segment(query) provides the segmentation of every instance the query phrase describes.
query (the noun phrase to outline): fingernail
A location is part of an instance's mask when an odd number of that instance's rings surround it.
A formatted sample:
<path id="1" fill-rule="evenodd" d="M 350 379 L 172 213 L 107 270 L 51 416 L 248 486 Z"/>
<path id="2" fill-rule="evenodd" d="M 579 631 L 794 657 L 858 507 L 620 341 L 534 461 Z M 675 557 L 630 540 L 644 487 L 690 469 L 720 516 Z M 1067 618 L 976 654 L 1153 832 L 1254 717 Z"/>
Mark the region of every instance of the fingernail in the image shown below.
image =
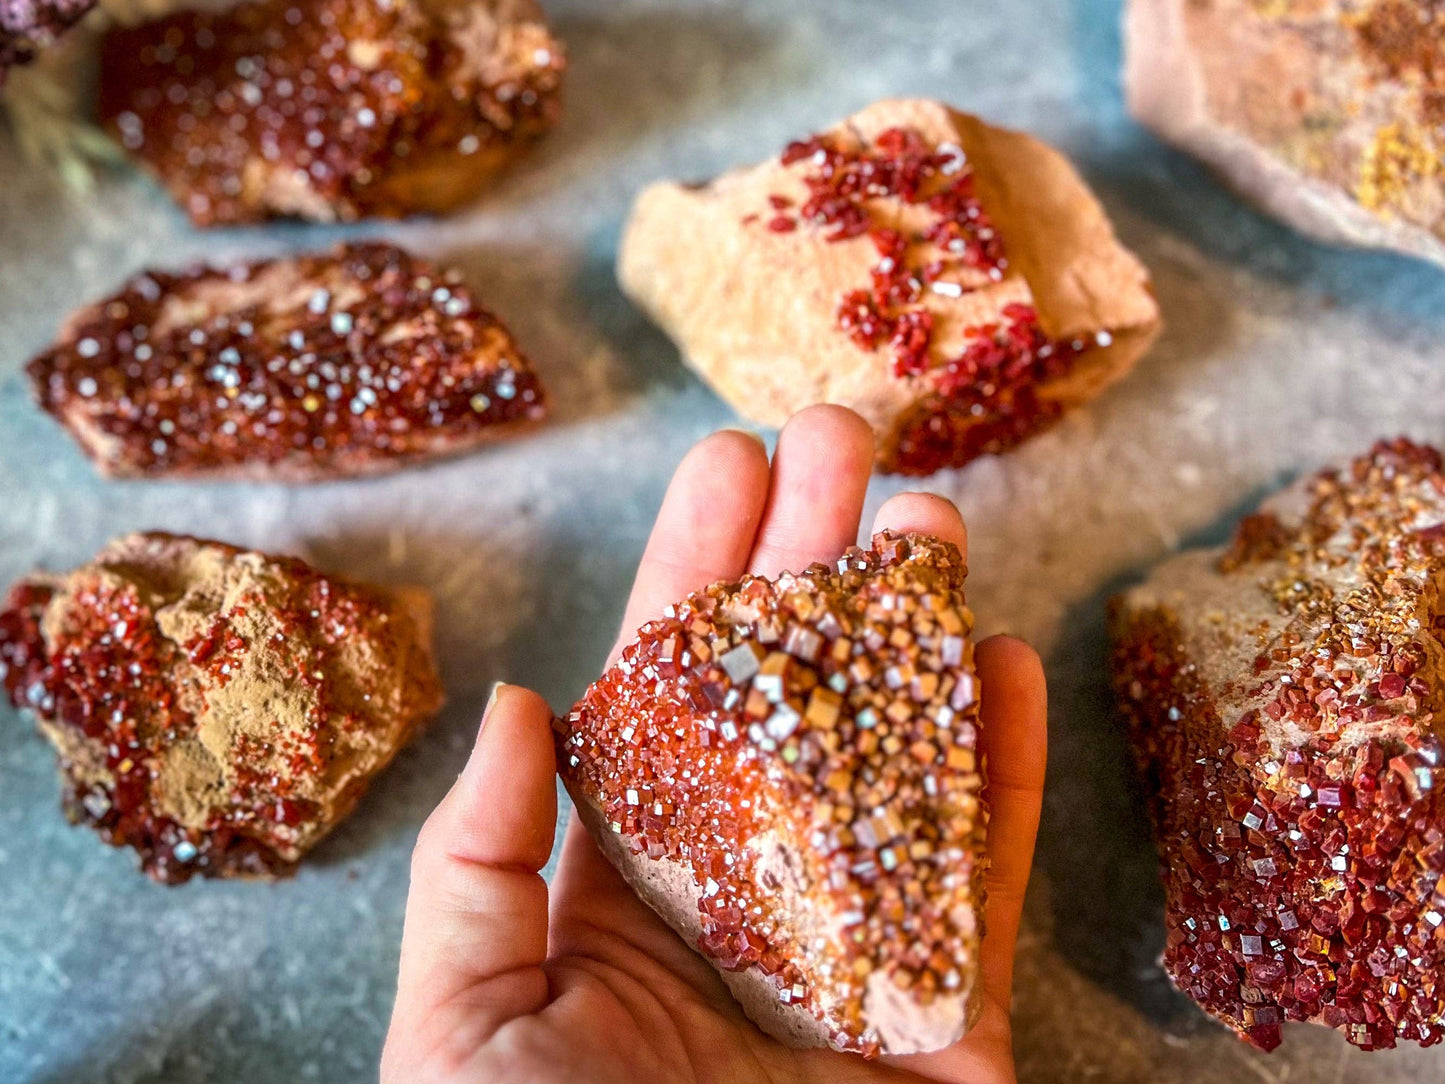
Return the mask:
<path id="1" fill-rule="evenodd" d="M 484 708 L 479 729 L 485 726 L 488 717 L 492 711 L 499 695 L 499 691 L 504 687 L 505 683 L 500 681 L 496 681 L 492 683 Z"/>
<path id="2" fill-rule="evenodd" d="M 493 683 L 484 708 L 478 730 L 477 737 L 465 768 L 464 773 L 471 768 L 477 759 L 481 743 L 481 736 L 485 729 L 489 718 L 496 704 L 501 690 L 506 684 L 499 681 Z"/>

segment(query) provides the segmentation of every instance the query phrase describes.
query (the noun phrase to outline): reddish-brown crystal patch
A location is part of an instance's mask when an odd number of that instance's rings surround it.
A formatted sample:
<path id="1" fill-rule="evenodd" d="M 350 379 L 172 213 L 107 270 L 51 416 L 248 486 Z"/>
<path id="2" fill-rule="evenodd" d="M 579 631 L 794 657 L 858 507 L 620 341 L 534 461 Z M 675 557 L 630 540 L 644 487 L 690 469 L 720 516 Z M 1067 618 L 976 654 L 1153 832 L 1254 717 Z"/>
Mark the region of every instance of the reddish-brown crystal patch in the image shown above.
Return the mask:
<path id="1" fill-rule="evenodd" d="M 1116 605 L 1115 681 L 1152 801 L 1168 896 L 1165 965 L 1174 983 L 1256 1046 L 1274 1048 L 1286 1020 L 1312 1021 L 1339 1029 L 1355 1046 L 1379 1050 L 1405 1039 L 1432 1046 L 1445 1030 L 1445 753 L 1439 721 L 1445 564 L 1445 476 L 1435 450 L 1398 440 L 1302 486 L 1303 514 L 1282 506 L 1246 520 L 1230 549 L 1188 576 L 1161 576 Z M 1208 604 L 1189 610 L 1184 584 L 1203 573 L 1216 578 Z M 1242 662 L 1222 670 L 1202 644 Z"/>
<path id="2" fill-rule="evenodd" d="M 249 553 L 221 544 L 150 533 L 122 538 L 88 565 L 64 577 L 38 578 L 16 584 L 0 613 L 0 673 L 11 702 L 32 711 L 61 756 L 65 808 L 73 821 L 92 825 L 109 844 L 135 848 L 147 873 L 166 884 L 203 876 L 273 876 L 291 872 L 297 860 L 354 805 L 370 778 L 440 703 L 440 688 L 430 658 L 425 619 L 378 591 L 325 576 L 299 560 Z"/>
<path id="3" fill-rule="evenodd" d="M 893 375 L 922 383 L 922 399 L 907 413 L 883 451 L 886 467 L 901 474 L 924 475 L 1008 449 L 1059 417 L 1063 407 L 1036 394 L 1041 383 L 1068 376 L 1078 355 L 1096 344 L 1093 337 L 1056 341 L 1046 335 L 1032 306 L 1013 302 L 1004 306 L 1000 321 L 966 329 L 964 350 L 955 356 L 939 358 L 935 345 L 935 317 L 923 303 L 926 294 L 955 299 L 1002 280 L 1009 265 L 1003 239 L 975 192 L 974 170 L 958 145 L 933 145 L 912 129 L 891 127 L 870 143 L 851 145 L 828 135 L 790 144 L 781 158 L 785 166 L 803 165 L 808 198 L 794 214 L 782 197 L 774 197 L 769 230 L 790 231 L 803 222 L 834 243 L 867 235 L 879 253 L 868 286 L 846 292 L 838 302 L 838 325 L 862 350 L 889 352 Z M 899 205 L 928 212 L 915 227 L 900 229 L 896 210 Z"/>
<path id="4" fill-rule="evenodd" d="M 135 277 L 116 294 L 73 316 L 59 343 L 30 362 L 28 370 L 39 402 L 70 429 L 105 472 L 119 475 L 224 474 L 301 479 L 375 471 L 415 458 L 455 451 L 543 417 L 544 395 L 534 371 L 499 321 L 477 303 L 459 278 L 388 244 L 369 243 L 341 247 L 336 252 L 179 273 L 148 272 Z"/>
<path id="5" fill-rule="evenodd" d="M 970 329 L 969 344 L 962 354 L 925 374 L 936 387 L 900 420 L 891 457 L 892 469 L 904 475 L 926 475 L 949 466 L 960 465 L 979 456 L 1004 452 L 1051 424 L 1063 413 L 1061 403 L 1038 395 L 1039 387 L 1068 375 L 1077 357 L 1094 343 L 1083 339 L 1055 340 L 1043 333 L 1033 307 L 1013 303 L 1002 308 L 1003 322 Z"/>
<path id="6" fill-rule="evenodd" d="M 261 0 L 222 12 L 184 11 L 106 36 L 101 59 L 99 103 L 102 122 L 123 146 L 150 165 L 198 224 L 246 222 L 282 214 L 327 220 L 445 210 L 474 196 L 489 175 L 557 123 L 563 52 L 531 0 L 479 0 L 473 3 L 355 0 Z"/>
<path id="7" fill-rule="evenodd" d="M 967 994 L 974 982 L 982 905 L 983 829 L 977 719 L 979 692 L 963 590 L 964 566 L 955 547 L 927 537 L 882 534 L 869 550 L 852 549 L 836 563 L 769 580 L 756 577 L 699 591 L 649 625 L 558 726 L 562 773 L 580 801 L 592 805 L 634 856 L 681 865 L 691 879 L 702 931 L 697 947 L 724 971 L 755 969 L 772 978 L 780 1002 L 803 1006 L 824 1023 L 838 1049 L 877 1050 L 880 1035 L 866 1008 L 868 978 L 881 971 L 918 1003 Z"/>
<path id="8" fill-rule="evenodd" d="M 822 231 L 830 243 L 868 235 L 879 252 L 869 287 L 847 293 L 839 302 L 838 324 L 862 348 L 872 350 L 889 345 L 896 375 L 919 374 L 928 368 L 933 319 L 919 303 L 925 291 L 933 289 L 955 295 L 974 289 L 982 282 L 1001 280 L 1007 261 L 1000 236 L 975 195 L 973 172 L 958 146 L 932 147 L 914 130 L 894 128 L 882 132 L 872 143 L 847 148 L 837 139 L 822 135 L 788 145 L 781 159 L 785 166 L 806 165 L 804 180 L 810 195 L 794 216 L 781 214 L 770 221 L 770 228 L 793 229 L 798 219 Z M 876 201 L 891 200 L 928 207 L 928 224 L 906 234 L 893 227 Z"/>

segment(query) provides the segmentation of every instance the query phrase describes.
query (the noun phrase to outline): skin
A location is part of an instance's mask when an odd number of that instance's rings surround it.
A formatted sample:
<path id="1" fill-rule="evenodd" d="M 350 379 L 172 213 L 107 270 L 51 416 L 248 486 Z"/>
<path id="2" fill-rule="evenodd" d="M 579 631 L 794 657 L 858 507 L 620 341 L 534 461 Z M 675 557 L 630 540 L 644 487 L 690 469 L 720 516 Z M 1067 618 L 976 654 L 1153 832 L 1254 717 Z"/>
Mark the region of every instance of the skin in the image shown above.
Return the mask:
<path id="1" fill-rule="evenodd" d="M 422 828 L 413 858 L 396 1003 L 380 1069 L 384 1084 L 664 1084 L 762 1084 L 938 1081 L 1002 1084 L 1015 1081 L 1009 1018 L 1014 949 L 1039 818 L 1046 754 L 1046 689 L 1038 655 L 1020 641 L 995 636 L 977 646 L 990 824 L 987 923 L 981 961 L 984 1010 L 978 1025 L 957 1044 L 936 1053 L 869 1060 L 828 1050 L 790 1050 L 757 1030 L 734 1003 L 714 970 L 633 894 L 575 819 L 568 827 L 560 864 L 550 889 L 540 874 L 552 850 L 557 814 L 551 710 L 538 694 L 516 686 L 498 686 L 484 716 L 476 746 L 462 775 Z M 756 436 L 736 431 L 718 432 L 692 448 L 675 473 L 642 560 L 611 663 L 639 626 L 695 589 L 750 572 L 768 575 L 835 558 L 855 541 L 873 458 L 873 436 L 867 424 L 846 409 L 824 406 L 802 411 L 781 432 L 773 462 Z M 874 527 L 927 532 L 966 548 L 966 528 L 955 505 L 937 496 L 912 493 L 893 497 L 880 509 Z"/>

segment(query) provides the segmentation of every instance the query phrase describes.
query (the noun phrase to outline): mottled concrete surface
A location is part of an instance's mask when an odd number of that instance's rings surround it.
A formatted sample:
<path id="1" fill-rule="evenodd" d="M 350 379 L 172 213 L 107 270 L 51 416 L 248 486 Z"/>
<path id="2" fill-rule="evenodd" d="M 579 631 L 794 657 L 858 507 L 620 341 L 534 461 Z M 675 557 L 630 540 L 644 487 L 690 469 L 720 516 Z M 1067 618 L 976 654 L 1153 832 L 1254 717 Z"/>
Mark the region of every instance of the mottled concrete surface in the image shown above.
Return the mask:
<path id="1" fill-rule="evenodd" d="M 423 818 L 458 771 L 491 680 L 531 682 L 558 705 L 574 697 L 600 666 L 669 468 L 695 438 L 732 418 L 678 363 L 671 346 L 619 297 L 609 267 L 630 193 L 659 175 L 698 177 L 755 158 L 882 95 L 932 94 L 1054 140 L 1078 160 L 1155 276 L 1170 330 L 1128 383 L 1015 455 L 931 480 L 970 516 L 974 601 L 984 627 L 1033 637 L 1050 663 L 1053 741 L 1050 789 L 1018 975 L 1017 1042 L 1024 1081 L 1338 1082 L 1441 1079 L 1445 1051 L 1359 1054 L 1331 1033 L 1295 1028 L 1273 1057 L 1250 1052 L 1171 992 L 1153 962 L 1163 940 L 1153 860 L 1106 692 L 1102 600 L 1179 543 L 1216 538 L 1265 488 L 1388 433 L 1445 441 L 1445 272 L 1402 259 L 1312 246 L 1240 205 L 1197 167 L 1148 138 L 1122 114 L 1115 0 L 673 2 L 550 0 L 573 57 L 567 120 L 545 148 L 472 212 L 444 221 L 358 227 L 461 262 L 480 294 L 510 322 L 551 383 L 557 418 L 538 435 L 449 464 L 385 479 L 315 488 L 101 484 L 56 427 L 31 408 L 18 370 L 70 307 L 144 265 L 295 250 L 326 243 L 341 231 L 294 227 L 199 234 L 141 177 L 116 171 L 83 201 L 15 163 L 12 144 L 0 142 L 0 576 L 77 563 L 118 532 L 153 526 L 308 553 L 331 568 L 438 591 L 442 653 L 453 702 L 436 727 L 395 763 L 351 820 L 289 884 L 155 887 L 134 872 L 132 858 L 63 823 L 50 752 L 17 714 L 0 708 L 0 1081 L 361 1081 L 372 1077 L 390 1003 L 410 847 Z M 901 486 L 877 481 L 872 506 Z"/>

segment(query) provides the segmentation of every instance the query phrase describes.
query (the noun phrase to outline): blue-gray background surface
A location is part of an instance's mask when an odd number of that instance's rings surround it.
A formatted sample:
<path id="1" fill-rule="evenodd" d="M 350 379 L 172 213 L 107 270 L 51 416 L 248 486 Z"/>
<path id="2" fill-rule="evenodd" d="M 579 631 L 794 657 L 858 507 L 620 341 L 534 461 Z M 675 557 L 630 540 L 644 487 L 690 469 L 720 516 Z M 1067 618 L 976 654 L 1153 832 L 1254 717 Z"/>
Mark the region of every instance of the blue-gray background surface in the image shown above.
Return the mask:
<path id="1" fill-rule="evenodd" d="M 1267 487 L 1390 433 L 1445 441 L 1445 271 L 1386 255 L 1345 252 L 1308 243 L 1239 204 L 1198 167 L 1142 133 L 1122 111 L 1116 0 L 681 2 L 549 0 L 571 55 L 567 119 L 547 144 L 474 209 L 454 218 L 333 230 L 294 226 L 198 233 L 137 174 L 117 170 L 83 200 L 17 162 L 13 144 L 0 135 L 0 580 L 80 562 L 116 533 L 154 526 L 305 553 L 338 572 L 430 586 L 441 598 L 440 643 L 451 702 L 443 718 L 387 771 L 353 817 L 289 883 L 154 886 L 135 872 L 132 858 L 63 823 L 51 754 L 25 719 L 0 707 L 0 1082 L 371 1080 L 390 1005 L 410 849 L 420 824 L 461 766 L 489 683 L 499 678 L 531 684 L 562 706 L 599 670 L 669 469 L 694 439 L 734 419 L 617 292 L 610 265 L 631 194 L 654 177 L 700 178 L 771 152 L 884 95 L 932 95 L 1050 139 L 1075 157 L 1154 276 L 1170 328 L 1129 381 L 1013 456 L 933 478 L 931 486 L 962 504 L 972 531 L 971 597 L 985 631 L 1012 630 L 1037 641 L 1051 670 L 1051 783 L 1019 965 L 1015 1022 L 1025 1081 L 1415 1081 L 1445 1077 L 1442 1051 L 1362 1055 L 1328 1032 L 1295 1027 L 1273 1057 L 1249 1051 L 1171 992 L 1153 962 L 1163 942 L 1153 858 L 1107 697 L 1101 601 L 1176 545 L 1216 539 Z M 510 323 L 551 384 L 556 418 L 540 434 L 427 470 L 319 488 L 101 483 L 57 428 L 31 406 L 20 371 L 69 309 L 145 266 L 303 250 L 344 235 L 384 235 L 461 264 L 484 300 Z M 901 485 L 876 480 L 870 510 Z"/>

